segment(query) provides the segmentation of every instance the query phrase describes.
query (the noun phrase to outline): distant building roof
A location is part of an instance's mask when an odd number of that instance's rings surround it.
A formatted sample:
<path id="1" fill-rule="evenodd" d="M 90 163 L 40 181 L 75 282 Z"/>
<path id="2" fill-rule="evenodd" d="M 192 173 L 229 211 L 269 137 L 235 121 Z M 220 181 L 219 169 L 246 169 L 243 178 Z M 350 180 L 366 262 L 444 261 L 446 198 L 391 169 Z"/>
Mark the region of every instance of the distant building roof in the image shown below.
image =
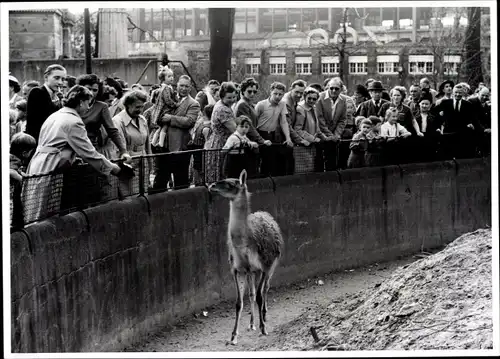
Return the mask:
<path id="1" fill-rule="evenodd" d="M 10 13 L 57 13 L 60 15 L 62 15 L 62 11 L 59 9 L 23 9 L 19 10 L 9 10 Z"/>

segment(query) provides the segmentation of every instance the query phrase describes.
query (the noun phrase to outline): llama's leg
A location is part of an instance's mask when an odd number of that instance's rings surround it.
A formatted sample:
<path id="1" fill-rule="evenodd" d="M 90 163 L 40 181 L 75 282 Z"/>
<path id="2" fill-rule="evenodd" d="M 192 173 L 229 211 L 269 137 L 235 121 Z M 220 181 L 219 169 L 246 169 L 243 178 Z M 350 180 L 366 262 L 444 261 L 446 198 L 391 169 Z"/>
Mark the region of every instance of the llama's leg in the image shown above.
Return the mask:
<path id="1" fill-rule="evenodd" d="M 236 316 L 234 328 L 232 333 L 231 342 L 232 346 L 237 344 L 237 340 L 239 324 L 243 306 L 243 298 L 245 293 L 246 275 L 245 273 L 240 273 L 236 270 L 234 270 L 234 277 L 237 290 L 236 312 Z"/>
<path id="2" fill-rule="evenodd" d="M 267 303 L 268 293 L 270 286 L 270 281 L 271 277 L 269 276 L 268 276 L 263 286 L 262 294 L 263 298 L 263 303 L 262 308 L 263 306 L 262 313 L 264 314 L 262 314 L 264 322 L 267 322 Z"/>
<path id="3" fill-rule="evenodd" d="M 266 280 L 267 282 L 268 274 L 265 272 L 263 272 L 257 289 L 256 297 L 257 305 L 258 303 L 260 322 L 260 328 L 262 335 L 268 335 L 266 328 L 264 317 L 264 300 L 263 291 Z"/>
<path id="4" fill-rule="evenodd" d="M 252 272 L 251 271 L 248 275 L 247 280 L 248 278 L 249 293 L 250 313 L 250 315 L 251 313 L 249 330 L 256 330 L 255 323 L 255 311 L 254 304 L 256 300 L 256 293 L 255 282 L 257 274 L 258 273 Z"/>

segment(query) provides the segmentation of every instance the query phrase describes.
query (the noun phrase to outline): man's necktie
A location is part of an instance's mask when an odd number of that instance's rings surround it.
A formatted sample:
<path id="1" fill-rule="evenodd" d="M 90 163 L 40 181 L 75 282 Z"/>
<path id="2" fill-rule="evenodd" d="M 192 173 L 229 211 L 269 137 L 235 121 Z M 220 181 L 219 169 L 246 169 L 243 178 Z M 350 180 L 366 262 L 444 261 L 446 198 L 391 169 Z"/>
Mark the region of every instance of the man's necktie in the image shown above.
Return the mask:
<path id="1" fill-rule="evenodd" d="M 459 112 L 459 101 L 456 101 L 455 104 L 455 112 Z"/>

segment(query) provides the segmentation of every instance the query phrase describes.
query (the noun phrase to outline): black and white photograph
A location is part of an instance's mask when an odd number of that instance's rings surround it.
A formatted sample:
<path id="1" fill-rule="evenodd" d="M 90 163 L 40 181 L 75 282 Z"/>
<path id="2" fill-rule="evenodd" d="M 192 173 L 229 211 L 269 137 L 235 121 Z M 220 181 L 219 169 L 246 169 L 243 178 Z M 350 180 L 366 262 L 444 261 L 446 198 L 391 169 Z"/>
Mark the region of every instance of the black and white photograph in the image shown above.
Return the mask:
<path id="1" fill-rule="evenodd" d="M 10 87 L 1 87 L 3 312 L 4 358 L 139 357 L 230 357 L 491 356 L 500 356 L 498 166 L 497 2 L 487 1 L 299 1 L 13 2 L 0 4 L 1 76 Z"/>

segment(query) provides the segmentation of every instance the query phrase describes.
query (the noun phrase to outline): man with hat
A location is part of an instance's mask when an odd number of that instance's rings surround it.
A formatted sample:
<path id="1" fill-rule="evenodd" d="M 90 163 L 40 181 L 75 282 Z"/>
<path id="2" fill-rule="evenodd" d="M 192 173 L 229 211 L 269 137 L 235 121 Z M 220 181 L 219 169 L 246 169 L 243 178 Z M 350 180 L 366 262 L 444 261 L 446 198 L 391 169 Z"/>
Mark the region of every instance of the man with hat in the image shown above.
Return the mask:
<path id="1" fill-rule="evenodd" d="M 9 75 L 9 108 L 13 110 L 17 109 L 16 108 L 16 104 L 20 101 L 23 100 L 23 97 L 19 95 L 19 93 L 21 89 L 18 79 L 11 75 Z"/>
<path id="2" fill-rule="evenodd" d="M 368 91 L 371 97 L 371 99 L 364 102 L 360 104 L 356 112 L 356 116 L 362 116 L 366 118 L 370 116 L 379 116 L 379 112 L 383 104 L 389 102 L 381 98 L 384 88 L 381 82 L 375 80 L 370 83 L 368 87 Z"/>

